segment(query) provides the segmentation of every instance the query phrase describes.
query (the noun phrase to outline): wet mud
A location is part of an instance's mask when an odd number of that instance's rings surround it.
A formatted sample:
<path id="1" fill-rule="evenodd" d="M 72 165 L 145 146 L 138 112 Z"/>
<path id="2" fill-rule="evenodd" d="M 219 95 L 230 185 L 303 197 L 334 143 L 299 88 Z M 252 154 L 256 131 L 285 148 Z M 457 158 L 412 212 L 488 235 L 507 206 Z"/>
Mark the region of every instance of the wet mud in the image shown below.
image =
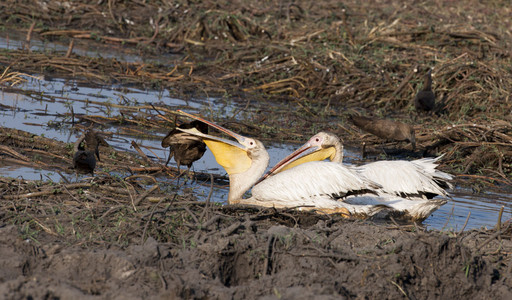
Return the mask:
<path id="1" fill-rule="evenodd" d="M 496 240 L 485 244 L 491 232 L 470 231 L 451 236 L 445 233 L 406 229 L 391 225 L 386 226 L 358 221 L 336 220 L 287 212 L 270 212 L 251 215 L 245 211 L 237 217 L 221 209 L 214 209 L 203 227 L 199 226 L 181 237 L 183 242 L 158 242 L 152 237 L 132 242 L 124 247 L 103 245 L 99 240 L 93 245 L 66 242 L 65 238 L 45 233 L 39 235 L 37 240 L 21 238 L 16 226 L 4 226 L 0 229 L 1 274 L 0 293 L 4 299 L 34 298 L 149 299 L 172 298 L 195 299 L 309 299 L 313 298 L 332 299 L 346 298 L 351 299 L 417 299 L 473 297 L 488 299 L 505 299 L 510 297 L 510 269 L 505 249 L 511 249 L 510 231 L 502 234 L 501 246 Z"/>

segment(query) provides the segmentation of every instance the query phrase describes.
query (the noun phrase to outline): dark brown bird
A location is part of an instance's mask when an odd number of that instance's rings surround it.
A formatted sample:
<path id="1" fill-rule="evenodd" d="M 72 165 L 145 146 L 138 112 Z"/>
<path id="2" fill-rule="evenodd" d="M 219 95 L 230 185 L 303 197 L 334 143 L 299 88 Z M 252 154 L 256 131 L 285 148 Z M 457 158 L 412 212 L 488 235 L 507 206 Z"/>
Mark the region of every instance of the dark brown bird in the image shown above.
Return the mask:
<path id="1" fill-rule="evenodd" d="M 422 89 L 416 94 L 414 102 L 415 107 L 418 112 L 423 111 L 430 111 L 434 109 L 435 103 L 435 96 L 432 90 L 432 81 L 431 74 L 432 70 L 430 69 L 425 75 Z"/>
<path id="2" fill-rule="evenodd" d="M 82 172 L 94 174 L 94 170 L 96 165 L 96 156 L 99 162 L 100 161 L 99 150 L 99 145 L 101 144 L 108 145 L 102 137 L 97 134 L 93 129 L 89 130 L 76 141 L 74 148 L 73 167 L 77 170 Z"/>
<path id="3" fill-rule="evenodd" d="M 201 158 L 204 154 L 206 150 L 206 145 L 201 138 L 180 131 L 176 128 L 173 128 L 162 141 L 162 147 L 166 148 L 170 147 L 169 157 L 165 165 L 167 165 L 173 155 L 179 170 L 181 165 L 186 165 L 190 169 L 193 163 Z M 191 122 L 182 124 L 177 128 L 186 129 L 190 129 L 195 128 L 204 134 L 208 134 L 208 124 L 195 120 Z"/>
<path id="4" fill-rule="evenodd" d="M 412 144 L 412 149 L 415 150 L 415 133 L 413 128 L 411 125 L 396 121 L 384 119 L 370 118 L 362 116 L 350 116 L 349 119 L 358 127 L 381 138 L 387 140 L 404 141 L 408 141 Z"/>

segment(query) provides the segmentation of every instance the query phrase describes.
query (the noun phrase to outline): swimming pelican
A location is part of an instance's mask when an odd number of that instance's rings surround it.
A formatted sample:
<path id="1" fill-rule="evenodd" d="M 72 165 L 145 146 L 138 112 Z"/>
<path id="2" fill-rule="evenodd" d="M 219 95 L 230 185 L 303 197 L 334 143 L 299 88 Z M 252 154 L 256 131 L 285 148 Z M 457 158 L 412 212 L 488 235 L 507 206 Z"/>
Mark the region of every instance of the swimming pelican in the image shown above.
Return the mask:
<path id="1" fill-rule="evenodd" d="M 166 167 L 173 155 L 177 164 L 179 172 L 182 164 L 187 166 L 189 170 L 194 162 L 200 159 L 204 154 L 206 150 L 206 145 L 200 138 L 189 135 L 180 131 L 179 128 L 186 129 L 196 128 L 203 133 L 208 133 L 208 124 L 195 120 L 191 122 L 182 124 L 171 130 L 162 141 L 161 145 L 165 148 L 170 147 L 169 156 L 165 165 Z"/>
<path id="2" fill-rule="evenodd" d="M 245 199 L 241 198 L 258 180 L 265 171 L 269 161 L 269 156 L 264 146 L 259 140 L 242 136 L 213 123 L 179 110 L 180 113 L 205 123 L 235 138 L 237 142 L 202 133 L 195 129 L 178 129 L 181 131 L 202 138 L 215 157 L 217 162 L 227 171 L 230 182 L 230 187 L 228 197 L 228 204 L 245 204 L 276 208 L 297 207 L 307 210 L 314 210 L 326 213 L 339 213 L 346 214 L 353 211 L 351 204 L 347 204 L 343 199 L 350 196 L 357 200 L 359 194 L 375 193 L 380 186 L 340 164 L 318 161 L 300 165 L 290 170 L 284 171 L 258 183 L 252 189 L 252 197 Z M 318 170 L 328 170 L 328 172 L 322 172 Z"/>
<path id="3" fill-rule="evenodd" d="M 381 198 L 368 198 L 368 204 L 381 204 L 408 215 L 414 219 L 424 219 L 440 206 L 447 202 L 443 199 L 431 199 L 437 195 L 444 196 L 448 195 L 446 188 L 452 188 L 450 181 L 453 177 L 449 174 L 438 170 L 436 162 L 442 157 L 426 158 L 409 161 L 402 160 L 390 161 L 378 161 L 359 166 L 350 166 L 349 168 L 358 174 L 382 186 L 378 193 Z M 280 162 L 264 176 L 264 180 L 272 175 L 298 166 L 307 162 L 323 160 L 329 158 L 334 164 L 341 164 L 343 157 L 343 146 L 338 137 L 332 133 L 320 132 L 314 136 L 305 144 Z M 326 169 L 320 172 L 328 172 Z"/>

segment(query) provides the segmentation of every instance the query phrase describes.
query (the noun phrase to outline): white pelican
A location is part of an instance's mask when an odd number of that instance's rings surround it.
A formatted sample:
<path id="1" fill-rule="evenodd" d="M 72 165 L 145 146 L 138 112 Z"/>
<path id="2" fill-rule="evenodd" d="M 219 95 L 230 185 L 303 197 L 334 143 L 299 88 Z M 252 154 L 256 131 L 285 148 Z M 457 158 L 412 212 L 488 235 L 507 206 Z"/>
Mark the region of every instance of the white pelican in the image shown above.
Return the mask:
<path id="1" fill-rule="evenodd" d="M 342 165 L 319 161 L 300 165 L 290 170 L 284 171 L 258 183 L 252 189 L 252 197 L 245 199 L 241 198 L 258 180 L 265 171 L 269 161 L 269 156 L 264 146 L 260 141 L 240 135 L 213 123 L 187 113 L 178 111 L 183 114 L 212 126 L 235 138 L 238 142 L 232 141 L 202 133 L 195 129 L 179 129 L 193 136 L 201 137 L 213 154 L 218 162 L 228 173 L 230 184 L 228 199 L 228 204 L 245 204 L 279 208 L 290 207 L 297 207 L 308 210 L 314 210 L 326 213 L 353 213 L 352 205 L 342 200 L 348 196 L 358 199 L 357 195 L 375 192 L 380 186 Z M 380 210 L 373 207 L 368 209 L 376 212 Z M 320 172 L 319 170 L 328 170 L 328 172 Z"/>
<path id="2" fill-rule="evenodd" d="M 447 202 L 443 199 L 431 199 L 437 195 L 444 196 L 448 195 L 445 189 L 453 187 L 449 181 L 453 178 L 450 174 L 437 170 L 437 162 L 442 156 L 435 158 L 426 158 L 410 161 L 399 160 L 393 161 L 378 161 L 359 166 L 352 166 L 348 168 L 383 187 L 378 192 L 380 197 L 370 197 L 366 199 L 361 198 L 356 200 L 369 200 L 366 204 L 379 204 L 387 206 L 414 219 L 423 219 L 427 217 L 440 206 Z M 320 132 L 314 136 L 305 144 L 280 162 L 262 178 L 266 179 L 272 175 L 311 161 L 319 161 L 329 158 L 334 164 L 341 164 L 343 157 L 343 147 L 338 137 L 332 133 Z M 348 201 L 354 204 L 356 199 Z M 356 201 L 361 205 L 366 202 Z M 323 170 L 319 172 L 328 172 L 328 170 Z"/>

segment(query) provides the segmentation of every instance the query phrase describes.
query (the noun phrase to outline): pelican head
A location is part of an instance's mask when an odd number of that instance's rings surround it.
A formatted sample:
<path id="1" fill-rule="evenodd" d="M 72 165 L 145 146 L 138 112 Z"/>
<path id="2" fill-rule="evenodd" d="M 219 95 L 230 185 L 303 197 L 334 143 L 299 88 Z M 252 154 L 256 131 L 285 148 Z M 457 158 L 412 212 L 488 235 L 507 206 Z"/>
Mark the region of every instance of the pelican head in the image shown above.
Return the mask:
<path id="1" fill-rule="evenodd" d="M 302 146 L 279 162 L 262 177 L 261 181 L 269 176 L 307 162 L 316 161 L 321 161 L 328 159 L 334 162 L 341 162 L 343 158 L 343 146 L 339 138 L 334 134 L 326 132 L 320 132 L 315 135 L 307 142 Z"/>
<path id="2" fill-rule="evenodd" d="M 199 137 L 204 141 L 215 157 L 217 162 L 226 170 L 230 179 L 230 188 L 228 196 L 228 203 L 231 204 L 237 203 L 242 197 L 244 193 L 254 185 L 264 172 L 268 165 L 269 161 L 269 156 L 264 146 L 259 140 L 243 136 L 214 123 L 179 110 L 180 113 L 187 116 L 205 123 L 212 127 L 217 129 L 236 139 L 237 142 L 203 133 L 194 128 L 188 129 L 178 129 L 193 136 Z"/>

